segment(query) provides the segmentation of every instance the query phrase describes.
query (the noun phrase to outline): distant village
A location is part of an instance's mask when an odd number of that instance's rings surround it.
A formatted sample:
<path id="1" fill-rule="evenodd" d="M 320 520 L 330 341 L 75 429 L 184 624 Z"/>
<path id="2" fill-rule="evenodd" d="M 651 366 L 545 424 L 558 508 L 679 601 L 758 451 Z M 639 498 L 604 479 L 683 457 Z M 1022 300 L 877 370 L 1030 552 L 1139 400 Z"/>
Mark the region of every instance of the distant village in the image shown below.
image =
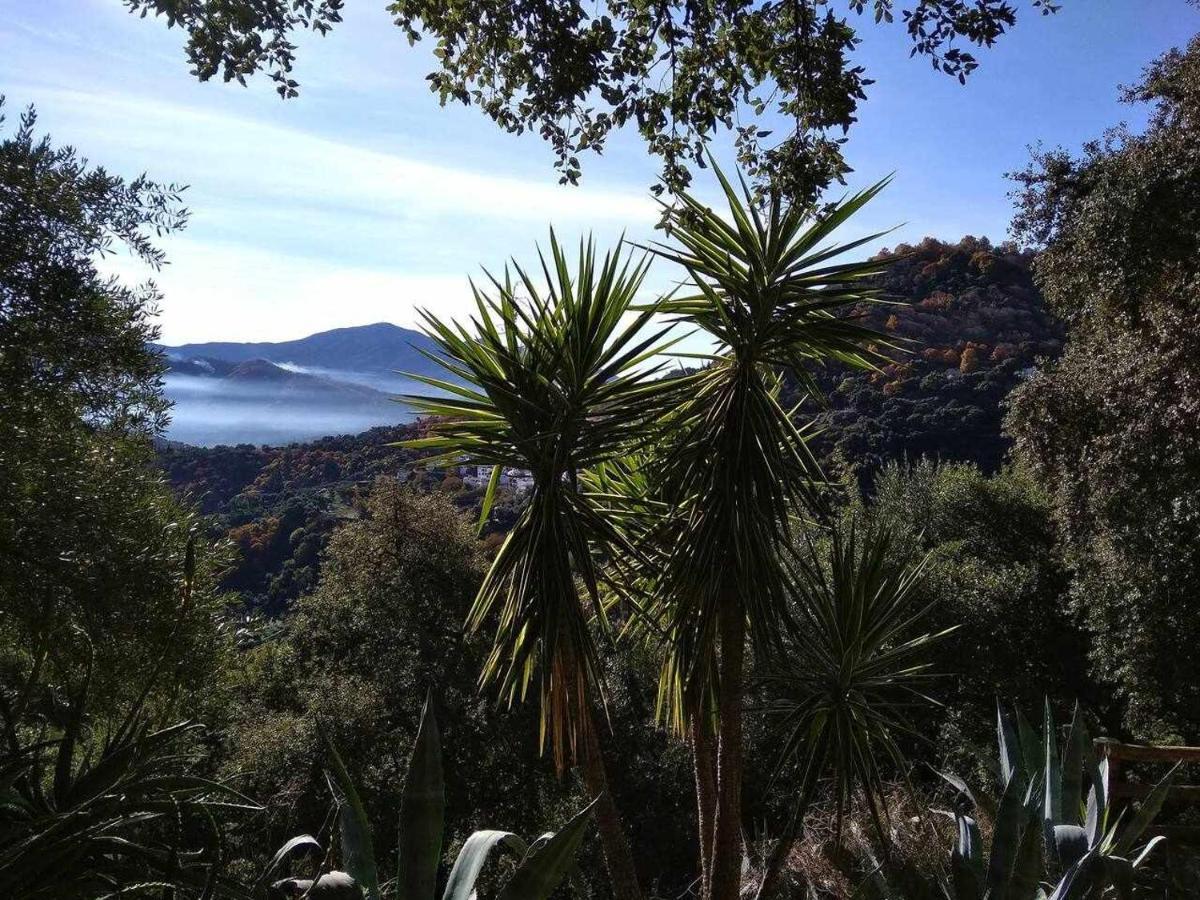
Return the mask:
<path id="1" fill-rule="evenodd" d="M 506 468 L 501 471 L 499 485 L 508 487 L 516 493 L 523 493 L 532 490 L 534 483 L 533 476 L 528 470 L 513 468 Z M 485 488 L 492 475 L 492 466 L 483 466 L 466 465 L 458 467 L 458 473 L 466 486 L 473 488 Z"/>

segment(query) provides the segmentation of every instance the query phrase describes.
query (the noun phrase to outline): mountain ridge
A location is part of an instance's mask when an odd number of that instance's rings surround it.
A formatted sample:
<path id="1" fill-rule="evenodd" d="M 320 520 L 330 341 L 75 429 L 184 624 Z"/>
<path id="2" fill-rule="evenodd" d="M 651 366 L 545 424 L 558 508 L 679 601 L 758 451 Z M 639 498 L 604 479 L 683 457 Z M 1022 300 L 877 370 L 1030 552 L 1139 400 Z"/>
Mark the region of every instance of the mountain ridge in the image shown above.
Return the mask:
<path id="1" fill-rule="evenodd" d="M 274 342 L 213 341 L 158 346 L 171 359 L 209 358 L 232 362 L 246 362 L 256 359 L 322 369 L 378 374 L 387 374 L 404 371 L 420 374 L 432 374 L 440 371 L 439 367 L 420 352 L 434 350 L 434 342 L 421 332 L 386 322 L 378 322 L 366 325 L 350 326 L 316 332 L 297 339 Z"/>

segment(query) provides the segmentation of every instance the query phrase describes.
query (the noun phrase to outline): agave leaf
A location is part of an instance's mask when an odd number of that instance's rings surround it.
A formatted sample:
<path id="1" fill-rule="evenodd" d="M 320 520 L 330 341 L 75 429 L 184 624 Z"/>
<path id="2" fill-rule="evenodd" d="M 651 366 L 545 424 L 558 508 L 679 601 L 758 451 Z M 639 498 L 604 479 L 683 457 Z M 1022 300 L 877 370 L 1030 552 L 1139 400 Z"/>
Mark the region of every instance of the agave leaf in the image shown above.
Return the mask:
<path id="1" fill-rule="evenodd" d="M 361 888 L 366 900 L 380 900 L 380 893 L 377 870 L 370 828 L 362 801 L 340 755 L 328 734 L 322 730 L 330 756 L 333 779 L 340 794 L 339 813 L 343 860 L 347 872 Z"/>
<path id="2" fill-rule="evenodd" d="M 298 851 L 314 851 L 319 854 L 323 852 L 321 845 L 315 838 L 307 834 L 301 834 L 290 839 L 277 851 L 268 865 L 263 871 L 255 884 L 256 892 L 278 868 L 284 861 Z"/>
<path id="3" fill-rule="evenodd" d="M 494 830 L 476 831 L 468 838 L 458 856 L 451 871 L 442 900 L 469 900 L 474 893 L 475 883 L 493 849 L 506 850 L 520 857 L 525 855 L 529 848 L 525 841 L 514 833 Z"/>
<path id="4" fill-rule="evenodd" d="M 1152 838 L 1142 849 L 1138 856 L 1133 860 L 1132 865 L 1134 869 L 1139 868 L 1153 851 L 1158 846 L 1166 841 L 1166 836 L 1159 835 Z"/>
<path id="5" fill-rule="evenodd" d="M 345 872 L 333 871 L 324 874 L 317 879 L 315 885 L 312 879 L 286 879 L 276 882 L 272 886 L 276 892 L 282 893 L 285 889 L 290 897 L 301 897 L 305 900 L 360 900 L 363 896 L 363 892 L 354 878 Z"/>
<path id="6" fill-rule="evenodd" d="M 1026 815 L 1023 792 L 1018 779 L 1011 779 L 1002 795 L 994 822 L 990 857 L 988 865 L 986 883 L 989 897 L 999 900 L 1004 896 L 1017 860 L 1020 847 L 1021 827 Z"/>
<path id="7" fill-rule="evenodd" d="M 1081 896 L 1077 891 L 1077 885 L 1081 888 L 1086 888 L 1085 867 L 1092 861 L 1094 851 L 1088 851 L 1088 853 L 1065 871 L 1048 900 L 1070 900 Z"/>
<path id="8" fill-rule="evenodd" d="M 431 694 L 427 696 L 410 761 L 404 789 L 401 799 L 398 851 L 397 900 L 434 900 L 437 876 L 442 846 L 445 808 L 443 764 L 439 730 L 432 709 Z"/>
<path id="9" fill-rule="evenodd" d="M 1088 836 L 1084 828 L 1076 825 L 1055 825 L 1053 829 L 1053 843 L 1058 857 L 1064 868 L 1068 868 L 1081 859 L 1089 849 Z"/>
<path id="10" fill-rule="evenodd" d="M 1079 824 L 1083 819 L 1083 773 L 1086 759 L 1091 751 L 1091 741 L 1079 703 L 1076 702 L 1069 734 L 1065 748 L 1062 769 L 1061 817 L 1065 824 Z"/>
<path id="11" fill-rule="evenodd" d="M 1119 856 L 1128 856 L 1132 850 L 1135 843 L 1142 835 L 1158 814 L 1170 790 L 1176 766 L 1159 781 L 1140 805 L 1136 814 L 1123 831 L 1113 851 Z"/>
<path id="12" fill-rule="evenodd" d="M 984 894 L 982 850 L 977 823 L 973 818 L 960 814 L 955 814 L 958 827 L 958 837 L 952 855 L 951 863 L 955 896 L 955 900 L 982 900 Z"/>
<path id="13" fill-rule="evenodd" d="M 574 865 L 576 854 L 586 832 L 596 801 L 594 800 L 559 831 L 530 849 L 500 893 L 499 900 L 546 900 L 568 874 Z"/>
<path id="14" fill-rule="evenodd" d="M 1103 758 L 1092 771 L 1092 785 L 1089 791 L 1085 822 L 1090 847 L 1097 847 L 1106 829 L 1107 819 L 1107 806 L 1109 775 L 1109 761 Z"/>
<path id="15" fill-rule="evenodd" d="M 1061 795 L 1062 791 L 1062 771 L 1055 734 L 1055 725 L 1049 699 L 1046 697 L 1044 708 L 1044 776 L 1043 817 L 1048 837 L 1052 837 L 1054 826 L 1062 823 Z"/>
<path id="16" fill-rule="evenodd" d="M 970 802 L 973 809 L 978 808 L 979 804 L 975 795 L 968 784 L 963 779 L 956 775 L 935 770 L 935 774 L 956 790 L 957 793 L 967 798 Z"/>
<path id="17" fill-rule="evenodd" d="M 1026 776 L 1032 780 L 1038 773 L 1042 772 L 1044 760 L 1041 749 L 1042 742 L 1021 709 L 1017 706 L 1015 715 L 1022 763 Z"/>
<path id="18" fill-rule="evenodd" d="M 1007 715 L 997 697 L 997 735 L 1003 784 L 1006 786 L 1021 769 L 1020 745 L 1010 716 Z"/>
<path id="19" fill-rule="evenodd" d="M 1006 896 L 1010 900 L 1044 900 L 1045 894 L 1040 885 L 1043 869 L 1043 841 L 1041 829 L 1036 818 L 1028 812 L 1027 806 L 1020 845 Z"/>

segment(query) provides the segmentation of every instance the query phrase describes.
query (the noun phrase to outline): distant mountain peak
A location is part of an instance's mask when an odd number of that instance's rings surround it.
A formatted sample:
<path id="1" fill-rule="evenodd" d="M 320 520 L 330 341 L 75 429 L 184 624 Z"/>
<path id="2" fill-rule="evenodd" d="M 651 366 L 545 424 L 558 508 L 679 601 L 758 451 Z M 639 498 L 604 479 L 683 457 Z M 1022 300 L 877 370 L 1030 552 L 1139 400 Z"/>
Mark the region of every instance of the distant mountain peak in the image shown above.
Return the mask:
<path id="1" fill-rule="evenodd" d="M 205 342 L 162 347 L 170 359 L 187 360 L 201 358 L 237 363 L 259 360 L 333 372 L 390 373 L 400 370 L 430 374 L 438 368 L 418 351 L 432 349 L 432 341 L 418 331 L 387 322 L 377 322 L 372 324 L 344 327 L 315 333 L 300 339 L 276 342 Z"/>

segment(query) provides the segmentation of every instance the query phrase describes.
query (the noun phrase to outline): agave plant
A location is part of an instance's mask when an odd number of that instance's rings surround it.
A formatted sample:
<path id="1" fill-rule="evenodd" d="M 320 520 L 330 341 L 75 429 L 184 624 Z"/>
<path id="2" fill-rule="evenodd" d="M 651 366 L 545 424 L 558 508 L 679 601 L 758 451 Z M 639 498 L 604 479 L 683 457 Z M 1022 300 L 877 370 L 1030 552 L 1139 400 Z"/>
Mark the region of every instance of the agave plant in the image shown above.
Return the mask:
<path id="1" fill-rule="evenodd" d="M 397 852 L 398 872 L 393 882 L 381 883 L 370 828 L 361 798 L 332 740 L 327 739 L 331 779 L 338 801 L 343 870 L 320 872 L 313 879 L 289 878 L 277 881 L 271 886 L 277 896 L 326 900 L 435 900 L 442 851 L 445 801 L 441 741 L 436 721 L 427 698 L 412 752 L 401 801 Z M 473 900 L 476 884 L 488 861 L 494 854 L 509 853 L 517 858 L 516 867 L 500 889 L 498 900 L 545 900 L 575 868 L 575 856 L 583 840 L 595 805 L 594 800 L 560 829 L 529 842 L 512 832 L 493 830 L 476 831 L 466 840 L 455 861 L 441 895 L 443 900 Z M 311 835 L 299 835 L 282 846 L 255 886 L 261 889 L 286 858 L 301 850 L 322 850 Z"/>
<path id="2" fill-rule="evenodd" d="M 1111 890 L 1124 899 L 1135 895 L 1134 875 L 1164 838 L 1157 836 L 1139 848 L 1137 844 L 1158 813 L 1170 788 L 1170 773 L 1157 783 L 1128 823 L 1110 815 L 1107 760 L 1091 763 L 1091 741 L 1077 705 L 1062 755 L 1058 751 L 1053 717 L 1047 700 L 1041 736 L 1018 711 L 1014 721 L 998 704 L 997 721 L 1002 793 L 998 802 L 979 801 L 961 779 L 943 775 L 957 792 L 955 816 L 959 833 L 951 856 L 954 900 L 1082 900 Z M 993 822 L 991 853 L 986 859 L 973 809 L 986 805 Z"/>
<path id="3" fill-rule="evenodd" d="M 768 661 L 761 681 L 768 695 L 762 711 L 775 720 L 783 739 L 776 774 L 793 767 L 800 774 L 796 800 L 788 826 L 769 859 L 757 896 L 766 898 L 795 839 L 799 836 L 805 815 L 821 780 L 831 780 L 839 838 L 842 818 L 854 793 L 860 789 L 879 835 L 886 835 L 878 799 L 884 795 L 884 762 L 903 775 L 907 768 L 897 737 L 920 739 L 907 718 L 915 707 L 936 704 L 925 689 L 936 676 L 925 656 L 932 645 L 955 629 L 923 633 L 918 627 L 932 606 L 915 604 L 913 595 L 928 562 L 928 556 L 911 565 L 892 562 L 892 535 L 881 529 L 860 530 L 854 521 L 831 530 L 827 552 L 799 554 L 792 584 L 797 621 L 784 652 Z"/>
<path id="4" fill-rule="evenodd" d="M 140 715 L 132 715 L 109 735 L 93 738 L 87 732 L 84 689 L 70 707 L 65 732 L 54 737 L 22 742 L 16 729 L 8 729 L 9 750 L 0 766 L 0 897 L 92 900 L 114 896 L 135 886 L 171 891 L 174 897 L 248 897 L 248 893 L 222 873 L 223 839 L 220 823 L 232 810 L 255 810 L 259 807 L 226 786 L 191 774 L 182 745 L 200 726 L 185 722 L 156 730 Z"/>

